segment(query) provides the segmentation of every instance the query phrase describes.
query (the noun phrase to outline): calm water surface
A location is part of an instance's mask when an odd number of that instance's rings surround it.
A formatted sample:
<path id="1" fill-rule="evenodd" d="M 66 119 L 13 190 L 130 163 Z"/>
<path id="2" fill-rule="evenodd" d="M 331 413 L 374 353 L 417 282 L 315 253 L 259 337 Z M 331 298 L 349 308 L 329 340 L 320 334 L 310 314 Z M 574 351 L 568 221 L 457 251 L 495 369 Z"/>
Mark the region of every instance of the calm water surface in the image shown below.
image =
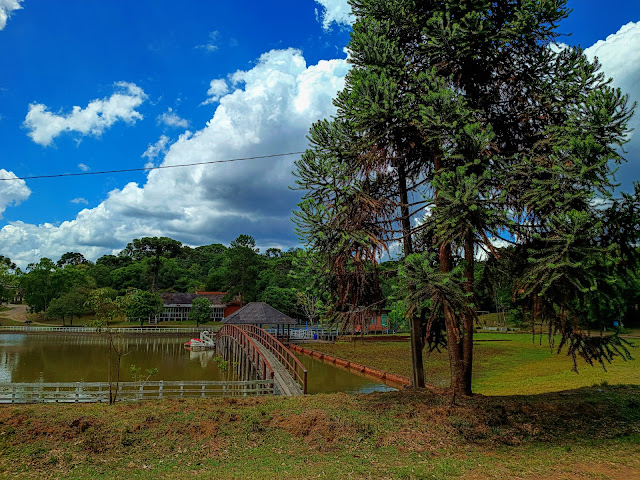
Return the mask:
<path id="1" fill-rule="evenodd" d="M 97 335 L 54 335 L 0 334 L 0 382 L 69 382 L 84 381 L 88 382 L 107 381 L 108 357 L 108 341 L 105 337 Z M 158 374 L 153 376 L 151 380 L 237 380 L 231 368 L 224 372 L 219 369 L 214 359 L 217 354 L 212 350 L 193 352 L 186 350 L 183 345 L 189 338 L 139 336 L 118 338 L 115 343 L 124 353 L 121 359 L 121 381 L 133 381 L 129 366 L 135 365 L 143 372 L 147 369 L 158 368 Z M 308 393 L 352 392 L 357 393 L 392 390 L 392 388 L 376 381 L 359 376 L 307 356 L 299 356 L 308 371 Z"/>
<path id="2" fill-rule="evenodd" d="M 351 373 L 347 371 L 325 363 L 320 360 L 304 355 L 296 354 L 308 371 L 307 385 L 308 393 L 312 394 L 317 393 L 350 392 L 348 393 L 369 393 L 379 391 L 388 391 L 396 389 L 377 381 Z"/>
<path id="3" fill-rule="evenodd" d="M 0 339 L 0 382 L 44 382 L 107 381 L 109 343 L 106 337 L 97 335 L 51 335 L 1 334 Z M 161 337 L 121 337 L 116 339 L 116 346 L 124 352 L 121 358 L 121 381 L 133 381 L 129 366 L 136 365 L 143 373 L 147 369 L 158 368 L 158 374 L 153 376 L 151 380 L 214 380 L 233 379 L 231 369 L 227 372 L 221 371 L 213 359 L 216 355 L 214 351 L 189 352 L 183 345 L 189 338 Z"/>

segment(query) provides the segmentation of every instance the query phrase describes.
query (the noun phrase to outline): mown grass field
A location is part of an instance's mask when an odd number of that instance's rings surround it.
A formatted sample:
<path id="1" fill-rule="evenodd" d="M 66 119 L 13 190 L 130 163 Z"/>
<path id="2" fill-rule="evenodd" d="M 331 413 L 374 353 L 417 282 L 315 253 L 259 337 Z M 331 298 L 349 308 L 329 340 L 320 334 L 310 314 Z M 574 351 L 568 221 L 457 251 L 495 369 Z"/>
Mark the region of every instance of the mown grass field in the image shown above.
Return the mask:
<path id="1" fill-rule="evenodd" d="M 529 395 L 606 384 L 640 384 L 640 340 L 629 338 L 629 350 L 635 359 L 626 362 L 618 356 L 611 365 L 606 364 L 606 371 L 598 364 L 591 366 L 578 359 L 578 373 L 571 372 L 573 361 L 563 352 L 558 354 L 550 349 L 546 336 L 536 338 L 534 343 L 530 334 L 479 333 L 475 335 L 473 388 L 475 392 L 487 395 Z M 411 377 L 410 348 L 409 342 L 363 342 L 357 340 L 325 344 L 309 344 L 305 347 L 398 374 Z M 424 363 L 427 382 L 438 387 L 448 387 L 450 378 L 447 350 L 440 352 L 424 353 Z"/>
<path id="2" fill-rule="evenodd" d="M 280 397 L 176 400 L 109 405 L 46 405 L 0 406 L 0 478 L 79 479 L 109 478 L 176 479 L 200 477 L 222 479 L 240 478 L 271 479 L 343 478 L 568 480 L 581 479 L 640 479 L 640 363 L 618 359 L 605 373 L 600 366 L 579 365 L 579 375 L 571 372 L 571 359 L 551 352 L 546 344 L 532 344 L 531 335 L 489 333 L 476 336 L 474 391 L 482 394 L 468 399 L 460 398 L 451 406 L 449 396 L 429 391 L 404 391 L 358 395 L 334 394 L 287 398 Z M 308 347 L 364 364 L 408 376 L 411 371 L 408 342 L 342 342 L 334 344 L 313 344 Z M 428 382 L 440 386 L 448 386 L 448 360 L 445 352 L 424 355 Z"/>
<path id="3" fill-rule="evenodd" d="M 536 479 L 565 479 L 640 478 L 640 387 L 606 387 L 527 397 L 477 397 L 461 400 L 452 407 L 447 397 L 429 392 L 392 392 L 352 396 L 337 394 L 288 398 L 276 397 L 147 402 L 142 404 L 5 406 L 0 409 L 0 478 L 137 478 L 146 479 L 169 478 L 305 478 Z"/>

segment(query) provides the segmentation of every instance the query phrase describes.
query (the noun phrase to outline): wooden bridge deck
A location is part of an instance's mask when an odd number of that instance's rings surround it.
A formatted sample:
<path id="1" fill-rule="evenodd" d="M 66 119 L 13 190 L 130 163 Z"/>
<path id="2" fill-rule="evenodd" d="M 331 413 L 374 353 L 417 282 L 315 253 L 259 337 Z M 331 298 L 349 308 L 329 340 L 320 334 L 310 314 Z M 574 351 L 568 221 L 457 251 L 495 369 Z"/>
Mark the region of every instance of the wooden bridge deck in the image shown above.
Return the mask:
<path id="1" fill-rule="evenodd" d="M 257 346 L 272 366 L 274 373 L 274 385 L 275 393 L 286 396 L 295 396 L 303 394 L 303 390 L 287 369 L 266 346 L 259 342 L 256 342 Z"/>
<path id="2" fill-rule="evenodd" d="M 289 396 L 302 395 L 306 393 L 307 377 L 307 371 L 305 367 L 285 345 L 263 329 L 253 325 L 232 325 L 226 324 L 216 333 L 215 344 L 226 360 L 233 360 L 240 375 L 244 378 L 251 378 L 255 375 L 259 378 L 269 378 L 273 380 L 275 394 Z"/>

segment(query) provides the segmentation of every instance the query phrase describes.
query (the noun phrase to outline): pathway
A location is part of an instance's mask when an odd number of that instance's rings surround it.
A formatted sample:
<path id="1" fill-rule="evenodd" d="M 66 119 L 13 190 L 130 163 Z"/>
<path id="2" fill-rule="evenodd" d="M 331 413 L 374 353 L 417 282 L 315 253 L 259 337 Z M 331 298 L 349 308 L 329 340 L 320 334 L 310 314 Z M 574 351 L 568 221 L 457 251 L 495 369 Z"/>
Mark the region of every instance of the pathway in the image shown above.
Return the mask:
<path id="1" fill-rule="evenodd" d="M 261 352 L 266 358 L 274 370 L 274 382 L 279 394 L 286 396 L 293 396 L 302 395 L 303 393 L 302 389 L 282 363 L 276 357 L 266 346 L 259 342 L 255 342 Z"/>
<path id="2" fill-rule="evenodd" d="M 28 320 L 27 315 L 27 305 L 23 304 L 8 304 L 7 306 L 10 310 L 0 312 L 0 319 L 4 317 L 10 320 L 23 323 Z M 51 326 L 51 324 L 44 323 L 40 322 L 32 322 L 32 325 Z"/>

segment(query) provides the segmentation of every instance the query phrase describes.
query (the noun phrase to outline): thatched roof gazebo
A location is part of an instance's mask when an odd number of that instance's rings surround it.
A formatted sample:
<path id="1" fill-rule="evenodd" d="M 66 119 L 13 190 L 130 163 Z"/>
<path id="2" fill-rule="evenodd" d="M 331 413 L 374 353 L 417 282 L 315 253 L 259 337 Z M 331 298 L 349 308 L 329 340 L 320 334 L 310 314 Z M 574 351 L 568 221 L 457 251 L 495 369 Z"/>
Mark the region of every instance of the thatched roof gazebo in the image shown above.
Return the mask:
<path id="1" fill-rule="evenodd" d="M 250 302 L 224 319 L 223 324 L 242 325 L 254 325 L 262 328 L 267 325 L 271 325 L 276 327 L 277 337 L 288 337 L 288 330 L 290 325 L 296 325 L 296 321 L 273 307 L 264 302 Z M 285 335 L 285 326 L 287 333 Z"/>

